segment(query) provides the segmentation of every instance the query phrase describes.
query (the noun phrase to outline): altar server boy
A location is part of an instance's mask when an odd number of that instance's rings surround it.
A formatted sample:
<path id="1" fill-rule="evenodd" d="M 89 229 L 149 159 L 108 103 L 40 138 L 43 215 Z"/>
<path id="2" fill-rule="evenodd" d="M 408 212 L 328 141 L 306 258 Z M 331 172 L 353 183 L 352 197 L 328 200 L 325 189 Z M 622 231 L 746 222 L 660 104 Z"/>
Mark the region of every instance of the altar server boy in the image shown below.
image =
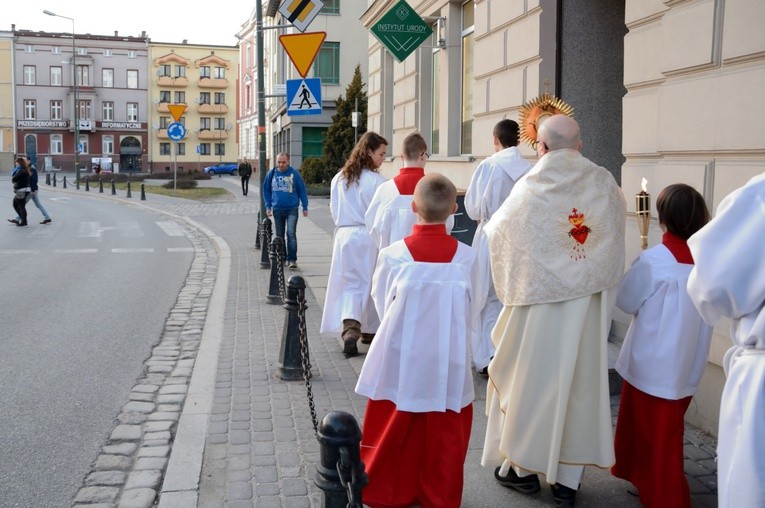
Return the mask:
<path id="1" fill-rule="evenodd" d="M 362 368 L 355 391 L 369 398 L 364 419 L 361 453 L 370 481 L 364 492 L 364 503 L 372 507 L 421 505 L 419 506 L 460 507 L 463 484 L 463 470 L 472 423 L 474 392 L 470 364 L 469 332 L 471 323 L 471 271 L 475 256 L 473 249 L 448 235 L 445 224 L 448 218 L 456 209 L 456 188 L 444 175 L 432 173 L 423 177 L 416 186 L 411 207 L 418 217 L 412 234 L 382 250 L 379 255 L 372 287 L 372 296 L 381 319 L 380 327 Z"/>

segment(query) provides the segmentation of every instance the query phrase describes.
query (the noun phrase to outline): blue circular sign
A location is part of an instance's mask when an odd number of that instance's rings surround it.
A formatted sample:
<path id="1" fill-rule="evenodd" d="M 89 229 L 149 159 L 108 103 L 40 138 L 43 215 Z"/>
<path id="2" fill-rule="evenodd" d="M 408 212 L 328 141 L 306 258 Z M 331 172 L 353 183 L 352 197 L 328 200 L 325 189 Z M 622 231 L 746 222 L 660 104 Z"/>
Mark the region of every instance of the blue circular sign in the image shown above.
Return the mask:
<path id="1" fill-rule="evenodd" d="M 178 141 L 184 138 L 186 134 L 186 129 L 184 125 L 179 122 L 172 122 L 167 128 L 168 138 L 174 141 Z"/>

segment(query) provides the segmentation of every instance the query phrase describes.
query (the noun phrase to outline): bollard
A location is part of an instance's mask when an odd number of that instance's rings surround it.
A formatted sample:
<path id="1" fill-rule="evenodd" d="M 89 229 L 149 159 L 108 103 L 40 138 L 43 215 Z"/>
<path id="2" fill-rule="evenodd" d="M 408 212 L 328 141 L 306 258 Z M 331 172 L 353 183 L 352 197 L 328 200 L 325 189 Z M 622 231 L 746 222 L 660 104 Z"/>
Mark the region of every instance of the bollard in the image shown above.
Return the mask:
<path id="1" fill-rule="evenodd" d="M 78 179 L 76 174 L 75 177 L 75 185 L 77 190 L 81 189 L 80 188 L 80 182 L 79 177 Z"/>
<path id="2" fill-rule="evenodd" d="M 126 197 L 129 198 L 133 197 L 132 196 L 131 191 L 131 183 L 128 179 L 127 186 L 127 193 Z"/>
<path id="3" fill-rule="evenodd" d="M 269 252 L 269 256 L 271 267 L 269 287 L 269 291 L 266 298 L 268 304 L 278 304 L 283 303 L 282 294 L 283 275 L 284 245 L 284 240 L 275 236 L 271 242 Z"/>
<path id="4" fill-rule="evenodd" d="M 103 193 L 104 192 L 103 187 L 103 183 L 102 178 L 100 178 L 98 179 L 99 187 L 99 193 Z"/>
<path id="5" fill-rule="evenodd" d="M 301 276 L 291 276 L 287 288 L 287 294 L 283 306 L 286 310 L 279 359 L 277 363 L 277 371 L 275 375 L 277 379 L 286 381 L 303 380 L 303 373 L 301 347 L 299 331 L 300 318 L 299 313 L 300 301 L 304 301 L 305 282 Z"/>
<path id="6" fill-rule="evenodd" d="M 67 188 L 66 175 L 64 175 L 63 178 L 63 182 L 62 186 L 65 190 Z"/>
<path id="7" fill-rule="evenodd" d="M 364 470 L 364 465 L 360 458 L 360 451 L 361 431 L 357 422 L 353 416 L 348 413 L 339 411 L 334 411 L 325 415 L 320 424 L 317 435 L 320 445 L 320 463 L 317 467 L 314 482 L 324 493 L 324 508 L 362 508 L 362 490 L 368 482 L 368 477 Z"/>
<path id="8" fill-rule="evenodd" d="M 53 176 L 53 187 L 56 187 L 57 182 L 56 173 L 54 173 Z"/>
<path id="9" fill-rule="evenodd" d="M 262 227 L 261 216 L 260 211 L 258 211 L 257 226 L 256 238 L 255 243 L 255 249 L 261 249 L 261 241 Z"/>
<path id="10" fill-rule="evenodd" d="M 269 250 L 268 246 L 270 245 L 272 233 L 271 222 L 270 218 L 267 217 L 262 220 L 262 236 L 261 243 L 262 247 L 261 252 L 261 257 L 260 268 L 268 268 L 271 266 L 269 260 Z"/>
<path id="11" fill-rule="evenodd" d="M 46 173 L 46 185 L 50 185 L 51 183 L 50 173 Z"/>
<path id="12" fill-rule="evenodd" d="M 85 191 L 88 192 L 89 192 L 89 179 L 86 178 L 85 181 Z"/>
<path id="13" fill-rule="evenodd" d="M 114 179 L 111 179 L 111 195 L 116 195 L 116 189 Z"/>
<path id="14" fill-rule="evenodd" d="M 140 200 L 146 200 L 145 189 L 144 183 L 141 183 L 141 191 Z"/>

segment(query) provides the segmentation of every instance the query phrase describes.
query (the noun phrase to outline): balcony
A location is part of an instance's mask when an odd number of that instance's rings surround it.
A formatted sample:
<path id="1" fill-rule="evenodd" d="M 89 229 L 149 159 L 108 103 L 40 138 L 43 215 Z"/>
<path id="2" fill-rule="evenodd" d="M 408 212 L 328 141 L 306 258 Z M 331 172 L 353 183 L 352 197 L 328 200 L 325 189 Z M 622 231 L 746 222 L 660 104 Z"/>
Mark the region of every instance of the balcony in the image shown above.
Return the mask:
<path id="1" fill-rule="evenodd" d="M 226 104 L 200 104 L 198 107 L 198 113 L 203 114 L 224 114 L 228 113 L 229 109 Z"/>
<path id="2" fill-rule="evenodd" d="M 174 78 L 170 76 L 160 76 L 158 79 L 158 86 L 165 87 L 187 87 L 189 82 L 187 77 L 176 77 Z"/>
<path id="3" fill-rule="evenodd" d="M 173 104 L 182 105 L 186 105 L 186 103 L 177 103 L 161 102 L 156 105 L 156 111 L 160 113 L 169 113 L 169 110 L 168 105 Z"/>
<path id="4" fill-rule="evenodd" d="M 199 79 L 198 86 L 200 88 L 225 89 L 228 87 L 228 80 L 224 78 L 214 78 L 204 77 Z"/>
<path id="5" fill-rule="evenodd" d="M 215 130 L 203 129 L 198 132 L 198 139 L 203 140 L 223 140 L 228 139 L 229 134 L 227 130 Z"/>

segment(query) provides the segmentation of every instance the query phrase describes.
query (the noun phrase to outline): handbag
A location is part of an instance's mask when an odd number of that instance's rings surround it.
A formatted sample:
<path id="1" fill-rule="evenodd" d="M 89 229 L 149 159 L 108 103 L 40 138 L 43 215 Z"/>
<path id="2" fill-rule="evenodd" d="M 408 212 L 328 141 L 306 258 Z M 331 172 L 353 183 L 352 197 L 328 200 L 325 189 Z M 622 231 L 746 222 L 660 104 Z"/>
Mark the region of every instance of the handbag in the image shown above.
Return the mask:
<path id="1" fill-rule="evenodd" d="M 15 191 L 15 198 L 18 199 L 25 199 L 26 195 L 26 191 L 24 190 L 19 190 Z"/>

